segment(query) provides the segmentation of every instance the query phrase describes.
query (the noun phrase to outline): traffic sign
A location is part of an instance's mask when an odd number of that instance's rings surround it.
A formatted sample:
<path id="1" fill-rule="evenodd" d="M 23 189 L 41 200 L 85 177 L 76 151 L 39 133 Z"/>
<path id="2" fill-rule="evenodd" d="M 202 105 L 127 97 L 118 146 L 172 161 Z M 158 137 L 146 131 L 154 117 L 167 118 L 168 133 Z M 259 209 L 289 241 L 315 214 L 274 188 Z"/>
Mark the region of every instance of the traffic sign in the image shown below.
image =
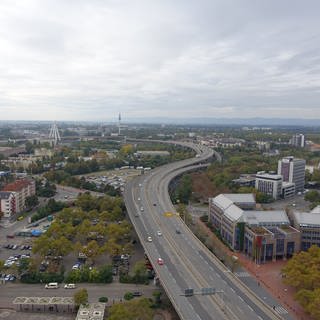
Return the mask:
<path id="1" fill-rule="evenodd" d="M 193 296 L 194 292 L 195 291 L 191 288 L 187 288 L 189 289 L 185 289 L 185 294 L 183 294 L 187 297 Z"/>
<path id="2" fill-rule="evenodd" d="M 214 288 L 201 288 L 201 294 L 204 295 L 209 295 L 214 294 L 216 293 L 216 289 Z"/>

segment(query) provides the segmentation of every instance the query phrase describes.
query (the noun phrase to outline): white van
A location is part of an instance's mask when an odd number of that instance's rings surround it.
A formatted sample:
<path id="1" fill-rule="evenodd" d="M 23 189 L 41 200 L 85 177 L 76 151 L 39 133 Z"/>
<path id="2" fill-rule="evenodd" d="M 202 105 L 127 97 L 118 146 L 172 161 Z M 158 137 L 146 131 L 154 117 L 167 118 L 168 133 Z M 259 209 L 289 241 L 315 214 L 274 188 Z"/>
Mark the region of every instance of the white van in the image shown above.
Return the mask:
<path id="1" fill-rule="evenodd" d="M 59 288 L 59 286 L 57 282 L 51 282 L 53 283 L 49 283 L 45 285 L 45 288 L 48 289 L 55 289 Z"/>

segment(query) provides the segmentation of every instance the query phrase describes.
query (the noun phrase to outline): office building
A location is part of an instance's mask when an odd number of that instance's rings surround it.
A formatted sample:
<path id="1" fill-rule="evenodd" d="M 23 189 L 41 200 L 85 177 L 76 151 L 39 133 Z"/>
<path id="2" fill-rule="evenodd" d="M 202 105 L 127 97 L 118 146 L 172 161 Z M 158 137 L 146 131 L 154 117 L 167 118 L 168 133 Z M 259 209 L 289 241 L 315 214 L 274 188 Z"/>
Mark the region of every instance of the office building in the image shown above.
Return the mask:
<path id="1" fill-rule="evenodd" d="M 291 256 L 300 250 L 300 231 L 290 226 L 289 220 L 284 210 L 278 210 L 258 211 L 254 210 L 256 204 L 252 194 L 221 194 L 216 197 L 209 199 L 209 219 L 224 241 L 234 250 L 241 251 L 254 259 L 256 263 L 263 263 L 269 260 L 273 261 L 279 258 L 284 259 Z"/>
<path id="2" fill-rule="evenodd" d="M 278 259 L 286 259 L 290 257 L 295 253 L 300 252 L 300 231 L 290 226 L 289 220 L 284 210 L 274 210 L 272 211 L 246 211 L 243 216 L 242 219 L 245 225 L 243 250 L 245 254 L 253 258 L 257 264 L 269 261 L 274 261 Z"/>
<path id="3" fill-rule="evenodd" d="M 293 218 L 293 223 L 294 227 L 300 231 L 301 235 L 301 250 L 305 251 L 309 249 L 312 245 L 316 245 L 320 247 L 320 206 L 316 206 L 311 212 L 293 212 L 292 216 Z"/>
<path id="4" fill-rule="evenodd" d="M 278 161 L 278 175 L 282 176 L 284 182 L 288 182 L 296 184 L 295 185 L 295 191 L 296 193 L 301 192 L 303 192 L 304 188 L 305 180 L 305 171 L 306 161 L 303 159 L 296 159 L 292 156 L 290 156 L 282 159 Z"/>
<path id="5" fill-rule="evenodd" d="M 256 174 L 255 187 L 257 190 L 274 198 L 275 199 L 279 199 L 282 193 L 282 176 L 277 174 L 272 174 L 261 171 Z"/>
<path id="6" fill-rule="evenodd" d="M 282 185 L 282 198 L 286 199 L 287 198 L 291 197 L 295 195 L 295 184 L 293 183 L 287 182 L 283 182 Z"/>

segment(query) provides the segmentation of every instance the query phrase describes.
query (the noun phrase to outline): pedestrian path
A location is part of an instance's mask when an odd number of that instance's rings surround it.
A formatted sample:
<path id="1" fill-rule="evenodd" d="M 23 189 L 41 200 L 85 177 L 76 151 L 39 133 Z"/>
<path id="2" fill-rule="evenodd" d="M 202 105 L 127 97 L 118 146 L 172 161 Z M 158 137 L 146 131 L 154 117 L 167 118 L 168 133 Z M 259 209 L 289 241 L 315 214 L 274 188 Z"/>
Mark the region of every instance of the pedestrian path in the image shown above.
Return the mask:
<path id="1" fill-rule="evenodd" d="M 286 309 L 281 306 L 277 306 L 276 305 L 275 310 L 278 314 L 287 314 L 288 312 Z"/>

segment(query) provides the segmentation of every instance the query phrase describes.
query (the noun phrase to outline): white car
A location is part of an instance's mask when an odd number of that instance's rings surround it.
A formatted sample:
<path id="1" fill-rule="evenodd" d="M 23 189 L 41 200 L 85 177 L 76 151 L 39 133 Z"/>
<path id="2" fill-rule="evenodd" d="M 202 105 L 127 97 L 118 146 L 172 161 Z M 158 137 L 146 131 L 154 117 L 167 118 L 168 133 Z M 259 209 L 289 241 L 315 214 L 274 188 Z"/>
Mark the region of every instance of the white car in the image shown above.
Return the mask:
<path id="1" fill-rule="evenodd" d="M 77 264 L 73 265 L 72 270 L 79 270 L 81 265 L 79 263 L 75 263 Z"/>
<path id="2" fill-rule="evenodd" d="M 65 284 L 64 287 L 66 289 L 75 289 L 76 287 L 76 285 L 72 283 L 68 283 L 70 284 Z"/>
<path id="3" fill-rule="evenodd" d="M 147 239 L 148 242 L 152 242 L 152 237 L 150 236 L 148 236 Z"/>
<path id="4" fill-rule="evenodd" d="M 162 232 L 159 230 L 158 229 L 157 234 L 158 236 L 162 236 Z"/>
<path id="5" fill-rule="evenodd" d="M 142 206 L 140 209 L 143 213 L 144 209 Z"/>

